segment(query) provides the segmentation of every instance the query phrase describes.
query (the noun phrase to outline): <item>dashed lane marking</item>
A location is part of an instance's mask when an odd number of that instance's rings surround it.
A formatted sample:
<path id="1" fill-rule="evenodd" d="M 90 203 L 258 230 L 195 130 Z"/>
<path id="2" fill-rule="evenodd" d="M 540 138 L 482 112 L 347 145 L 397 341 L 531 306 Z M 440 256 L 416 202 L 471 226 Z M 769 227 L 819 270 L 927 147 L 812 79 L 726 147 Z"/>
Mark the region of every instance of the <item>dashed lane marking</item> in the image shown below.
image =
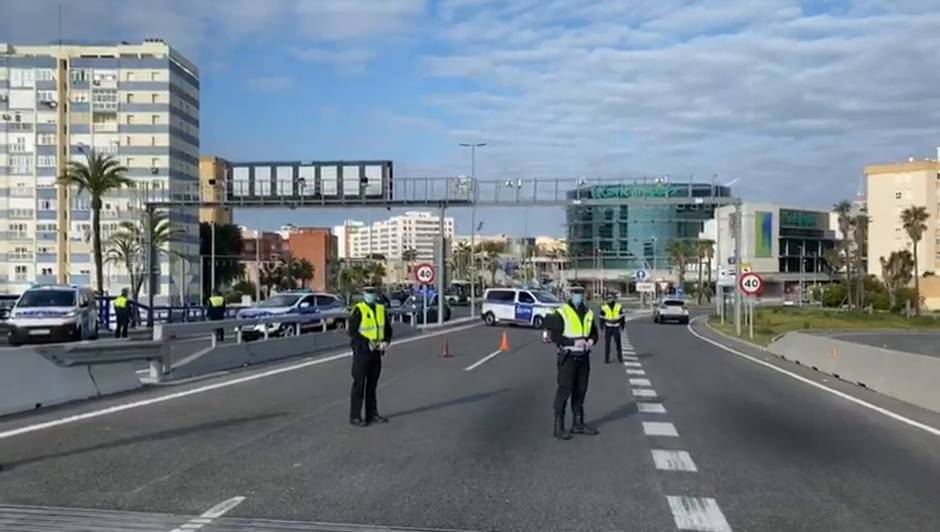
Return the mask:
<path id="1" fill-rule="evenodd" d="M 143 407 L 231 386 L 338 360 L 351 357 L 352 351 L 306 361 L 295 364 L 231 379 L 186 390 L 158 396 L 147 399 L 116 405 L 102 409 L 69 416 L 5 431 L 0 433 L 0 440 L 20 435 L 80 421 L 99 417 L 127 410 Z M 393 348 L 396 346 L 456 332 L 480 326 L 479 322 L 469 325 L 446 329 L 401 339 L 392 344 Z"/>
<path id="2" fill-rule="evenodd" d="M 644 378 L 629 378 L 629 382 L 631 386 L 636 386 L 647 387 L 651 386 L 651 380 Z"/>
<path id="3" fill-rule="evenodd" d="M 503 352 L 501 349 L 497 349 L 497 350 L 489 354 L 483 358 L 468 367 L 464 368 L 465 371 L 471 371 L 476 368 Z"/>
<path id="4" fill-rule="evenodd" d="M 660 414 L 666 414 L 666 409 L 664 405 L 660 403 L 644 402 L 636 402 L 637 408 L 639 413 Z"/>
<path id="5" fill-rule="evenodd" d="M 654 398 L 658 397 L 658 396 L 655 390 L 651 388 L 634 388 L 631 390 L 634 397 L 641 398 Z"/>
<path id="6" fill-rule="evenodd" d="M 652 449 L 651 452 L 655 466 L 658 470 L 669 471 L 698 472 L 697 468 L 688 452 L 679 450 L 670 450 Z"/>
<path id="7" fill-rule="evenodd" d="M 657 436 L 678 437 L 677 431 L 674 425 L 669 422 L 644 422 L 642 424 L 644 433 L 649 436 Z"/>
<path id="8" fill-rule="evenodd" d="M 645 371 L 641 369 L 637 369 L 627 368 L 626 371 L 627 375 L 646 375 Z"/>
<path id="9" fill-rule="evenodd" d="M 673 515 L 677 528 L 683 530 L 710 532 L 731 532 L 731 528 L 728 523 L 715 500 L 711 498 L 701 498 L 682 496 L 667 496 L 667 500 Z"/>
<path id="10" fill-rule="evenodd" d="M 828 387 L 809 379 L 729 347 L 723 345 L 696 332 L 690 323 L 687 327 L 690 333 L 697 338 L 724 350 L 772 370 L 819 389 L 893 419 L 936 436 L 940 436 L 940 429 L 915 420 L 837 390 Z"/>
<path id="11" fill-rule="evenodd" d="M 229 499 L 214 506 L 202 514 L 198 517 L 193 519 L 177 528 L 174 529 L 170 532 L 184 532 L 198 530 L 211 523 L 216 519 L 222 516 L 237 506 L 246 499 L 242 496 L 238 496 Z"/>

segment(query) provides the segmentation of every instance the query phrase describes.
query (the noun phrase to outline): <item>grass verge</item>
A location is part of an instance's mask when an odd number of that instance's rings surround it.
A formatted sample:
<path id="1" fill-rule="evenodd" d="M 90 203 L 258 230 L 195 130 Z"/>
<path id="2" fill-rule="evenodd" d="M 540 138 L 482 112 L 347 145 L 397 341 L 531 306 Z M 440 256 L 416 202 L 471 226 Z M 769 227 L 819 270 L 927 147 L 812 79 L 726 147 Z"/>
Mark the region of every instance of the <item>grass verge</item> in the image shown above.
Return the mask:
<path id="1" fill-rule="evenodd" d="M 722 325 L 715 315 L 710 318 L 709 324 L 725 334 L 761 345 L 766 346 L 776 337 L 790 331 L 811 329 L 828 330 L 940 330 L 940 320 L 930 316 L 906 318 L 896 314 L 845 312 L 816 309 L 766 308 L 757 310 L 754 328 L 755 335 L 753 339 L 749 338 L 746 326 L 741 336 L 735 335 L 733 321 L 728 320 Z"/>

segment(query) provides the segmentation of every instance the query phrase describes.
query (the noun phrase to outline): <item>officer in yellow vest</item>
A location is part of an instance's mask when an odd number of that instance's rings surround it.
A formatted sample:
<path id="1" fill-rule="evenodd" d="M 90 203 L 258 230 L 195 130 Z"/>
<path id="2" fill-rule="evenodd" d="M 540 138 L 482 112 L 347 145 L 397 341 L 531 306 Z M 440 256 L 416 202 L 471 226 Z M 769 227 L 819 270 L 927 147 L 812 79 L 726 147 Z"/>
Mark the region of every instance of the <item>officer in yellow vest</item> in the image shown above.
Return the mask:
<path id="1" fill-rule="evenodd" d="M 226 306 L 225 300 L 219 290 L 214 290 L 208 301 L 209 305 L 207 311 L 208 317 L 210 321 L 219 321 L 224 320 L 225 316 Z M 218 341 L 224 341 L 224 328 L 220 328 L 215 330 L 216 337 Z"/>
<path id="2" fill-rule="evenodd" d="M 119 296 L 114 299 L 113 306 L 115 310 L 116 320 L 115 338 L 126 338 L 128 335 L 128 327 L 130 319 L 130 303 L 127 296 L 128 290 L 123 287 Z"/>
<path id="3" fill-rule="evenodd" d="M 602 305 L 601 310 L 603 317 L 605 336 L 605 364 L 610 363 L 610 350 L 612 339 L 616 344 L 616 354 L 619 362 L 623 362 L 621 338 L 621 332 L 625 324 L 625 319 L 622 310 L 622 305 L 616 301 L 616 295 L 613 293 L 609 293 L 606 302 Z"/>
<path id="4" fill-rule="evenodd" d="M 584 401 L 587 391 L 590 372 L 590 350 L 599 338 L 593 312 L 585 305 L 583 288 L 574 286 L 571 290 L 571 298 L 554 313 L 546 316 L 544 324 L 557 348 L 557 388 L 554 403 L 555 420 L 553 436 L 563 440 L 571 439 L 572 433 L 577 434 L 596 435 L 599 431 L 584 422 Z M 566 406 L 570 396 L 573 419 L 571 431 L 565 429 Z"/>
<path id="5" fill-rule="evenodd" d="M 353 355 L 352 360 L 352 374 L 353 382 L 351 394 L 350 424 L 361 428 L 373 423 L 387 423 L 388 419 L 378 414 L 376 390 L 382 367 L 381 359 L 385 352 L 392 337 L 391 322 L 387 319 L 385 306 L 377 302 L 376 290 L 372 287 L 365 287 L 362 300 L 353 307 L 347 322 Z M 362 417 L 363 400 L 365 400 L 365 418 Z"/>

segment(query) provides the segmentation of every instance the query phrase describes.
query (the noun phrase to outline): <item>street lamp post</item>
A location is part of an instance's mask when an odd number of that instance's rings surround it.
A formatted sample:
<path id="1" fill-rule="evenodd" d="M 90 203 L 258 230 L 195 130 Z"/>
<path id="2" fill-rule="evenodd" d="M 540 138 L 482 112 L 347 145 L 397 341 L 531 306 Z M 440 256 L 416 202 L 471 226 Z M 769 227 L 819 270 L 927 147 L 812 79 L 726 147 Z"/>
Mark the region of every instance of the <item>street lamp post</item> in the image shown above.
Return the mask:
<path id="1" fill-rule="evenodd" d="M 471 234 L 470 242 L 471 256 L 470 302 L 470 316 L 475 317 L 476 295 L 475 291 L 476 277 L 475 255 L 476 211 L 475 201 L 477 196 L 475 176 L 475 152 L 477 147 L 485 147 L 487 143 L 460 143 L 459 147 L 466 147 L 470 148 L 471 154 Z"/>

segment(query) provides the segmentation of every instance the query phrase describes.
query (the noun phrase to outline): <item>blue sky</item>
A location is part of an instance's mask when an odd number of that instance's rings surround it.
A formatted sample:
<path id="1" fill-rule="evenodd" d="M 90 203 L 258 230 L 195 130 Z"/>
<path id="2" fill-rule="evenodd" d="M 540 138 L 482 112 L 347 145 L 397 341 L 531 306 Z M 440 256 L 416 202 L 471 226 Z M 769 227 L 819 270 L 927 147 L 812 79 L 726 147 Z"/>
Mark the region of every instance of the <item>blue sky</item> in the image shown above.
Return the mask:
<path id="1" fill-rule="evenodd" d="M 797 1 L 579 0 L 86 0 L 62 2 L 65 39 L 132 40 L 160 36 L 200 65 L 202 85 L 202 150 L 234 160 L 373 158 L 395 160 L 397 177 L 469 174 L 469 158 L 457 142 L 488 142 L 478 155 L 479 177 L 629 177 L 657 175 L 738 180 L 734 190 L 745 198 L 822 208 L 856 193 L 864 164 L 935 155 L 940 133 L 940 0 Z M 3 0 L 0 40 L 16 43 L 45 42 L 57 38 L 56 0 Z M 350 213 L 290 211 L 260 218 L 268 227 L 283 222 L 329 225 Z M 523 225 L 514 212 L 483 213 L 487 232 L 522 232 Z M 529 215 L 529 233 L 561 233 L 560 220 L 537 210 Z M 254 225 L 255 214 L 238 218 Z"/>

